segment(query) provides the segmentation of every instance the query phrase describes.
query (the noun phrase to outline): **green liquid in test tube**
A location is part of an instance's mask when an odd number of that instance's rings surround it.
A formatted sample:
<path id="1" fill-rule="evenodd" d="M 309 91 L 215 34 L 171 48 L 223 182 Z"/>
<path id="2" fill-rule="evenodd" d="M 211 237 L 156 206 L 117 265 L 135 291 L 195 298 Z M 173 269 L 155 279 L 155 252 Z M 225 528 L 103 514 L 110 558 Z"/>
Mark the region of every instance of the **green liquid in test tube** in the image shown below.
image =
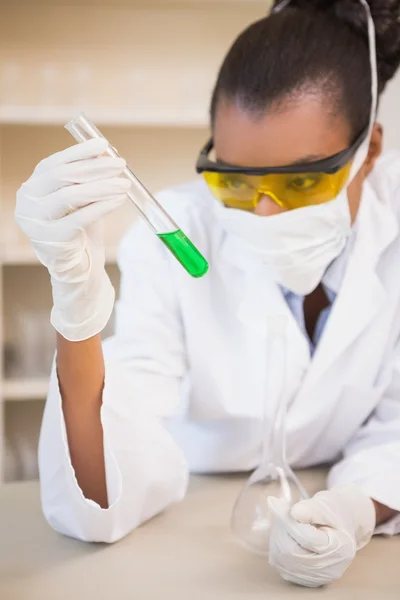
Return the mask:
<path id="1" fill-rule="evenodd" d="M 127 166 L 122 173 L 128 178 L 132 185 L 132 191 L 127 193 L 128 198 L 135 206 L 142 217 L 148 224 L 156 235 L 191 276 L 198 278 L 206 274 L 209 266 L 206 260 L 198 250 L 163 208 Z M 93 138 L 104 137 L 94 124 L 82 113 L 75 119 L 69 122 L 65 127 L 78 142 L 83 142 Z M 117 151 L 108 143 L 106 154 L 113 157 L 119 157 Z"/>
<path id="2" fill-rule="evenodd" d="M 196 278 L 202 277 L 208 271 L 208 263 L 192 243 L 182 231 L 178 229 L 176 232 L 160 234 L 158 236 L 175 257 L 188 272 L 191 275 Z"/>

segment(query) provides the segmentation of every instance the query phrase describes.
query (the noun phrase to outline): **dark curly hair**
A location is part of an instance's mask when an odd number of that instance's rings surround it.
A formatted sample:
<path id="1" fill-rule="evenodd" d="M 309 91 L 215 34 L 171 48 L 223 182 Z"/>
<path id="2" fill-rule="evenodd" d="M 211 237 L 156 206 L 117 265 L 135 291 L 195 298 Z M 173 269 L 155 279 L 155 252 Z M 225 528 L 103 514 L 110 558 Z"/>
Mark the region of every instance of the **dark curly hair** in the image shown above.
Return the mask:
<path id="1" fill-rule="evenodd" d="M 349 121 L 354 139 L 368 124 L 371 105 L 371 79 L 366 12 L 359 0 L 292 0 L 282 11 L 274 12 L 249 26 L 235 41 L 222 64 L 214 90 L 211 105 L 211 120 L 213 124 L 220 99 L 233 101 L 255 118 L 259 117 L 271 106 L 277 107 L 306 94 L 323 94 L 329 109 L 335 114 L 344 114 Z M 368 0 L 376 32 L 379 93 L 383 92 L 387 83 L 394 75 L 400 63 L 400 0 Z"/>

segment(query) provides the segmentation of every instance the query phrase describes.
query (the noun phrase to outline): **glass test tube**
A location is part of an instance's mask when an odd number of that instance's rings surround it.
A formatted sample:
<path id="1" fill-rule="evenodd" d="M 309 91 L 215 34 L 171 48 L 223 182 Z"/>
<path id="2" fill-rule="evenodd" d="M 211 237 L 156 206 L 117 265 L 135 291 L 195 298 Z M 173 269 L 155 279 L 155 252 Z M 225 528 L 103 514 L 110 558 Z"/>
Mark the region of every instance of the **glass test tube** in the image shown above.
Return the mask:
<path id="1" fill-rule="evenodd" d="M 134 174 L 127 165 L 122 173 L 132 182 L 132 190 L 127 193 L 129 199 L 135 206 L 141 215 L 154 232 L 191 276 L 198 278 L 203 276 L 208 271 L 208 264 L 206 260 L 159 203 L 155 199 Z M 104 137 L 97 128 L 83 113 L 64 126 L 78 142 L 83 142 L 93 138 Z M 107 155 L 114 157 L 119 157 L 118 152 L 108 142 Z"/>

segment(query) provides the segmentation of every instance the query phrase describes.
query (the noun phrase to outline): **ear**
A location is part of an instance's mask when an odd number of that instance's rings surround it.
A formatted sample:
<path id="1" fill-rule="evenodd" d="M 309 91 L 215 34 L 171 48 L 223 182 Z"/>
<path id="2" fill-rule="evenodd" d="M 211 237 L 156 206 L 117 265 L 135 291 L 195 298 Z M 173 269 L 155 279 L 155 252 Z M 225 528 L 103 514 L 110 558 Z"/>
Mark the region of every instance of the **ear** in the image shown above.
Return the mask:
<path id="1" fill-rule="evenodd" d="M 368 177 L 372 171 L 375 165 L 376 161 L 381 154 L 383 149 L 383 128 L 381 124 L 375 122 L 373 129 L 371 137 L 368 155 L 364 164 L 364 177 Z"/>

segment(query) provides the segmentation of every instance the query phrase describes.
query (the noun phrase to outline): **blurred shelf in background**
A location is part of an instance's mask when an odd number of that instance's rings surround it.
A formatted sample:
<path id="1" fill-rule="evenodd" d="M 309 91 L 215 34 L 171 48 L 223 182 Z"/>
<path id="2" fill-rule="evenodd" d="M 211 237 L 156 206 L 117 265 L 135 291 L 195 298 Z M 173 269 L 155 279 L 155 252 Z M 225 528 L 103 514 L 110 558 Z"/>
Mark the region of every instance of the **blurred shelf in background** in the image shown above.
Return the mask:
<path id="1" fill-rule="evenodd" d="M 27 241 L 26 245 L 22 244 L 18 246 L 8 247 L 6 246 L 2 247 L 0 242 L 0 260 L 4 266 L 40 265 L 31 245 Z M 115 264 L 117 257 L 117 246 L 106 247 L 105 251 L 106 253 L 106 264 Z"/>
<path id="2" fill-rule="evenodd" d="M 174 127 L 188 127 L 195 128 L 208 126 L 208 115 L 207 110 L 193 110 L 189 108 L 185 110 L 163 110 L 159 108 L 153 110 L 139 109 L 134 110 L 128 109 L 119 109 L 109 110 L 87 106 L 84 113 L 99 126 L 112 126 L 163 127 L 167 126 Z M 7 106 L 3 104 L 0 108 L 0 124 L 14 124 L 64 125 L 80 112 L 80 108 L 67 107 Z"/>
<path id="3" fill-rule="evenodd" d="M 48 390 L 48 378 L 44 378 L 42 379 L 27 379 L 5 380 L 3 386 L 3 397 L 5 401 L 19 401 L 44 399 L 46 397 Z"/>

